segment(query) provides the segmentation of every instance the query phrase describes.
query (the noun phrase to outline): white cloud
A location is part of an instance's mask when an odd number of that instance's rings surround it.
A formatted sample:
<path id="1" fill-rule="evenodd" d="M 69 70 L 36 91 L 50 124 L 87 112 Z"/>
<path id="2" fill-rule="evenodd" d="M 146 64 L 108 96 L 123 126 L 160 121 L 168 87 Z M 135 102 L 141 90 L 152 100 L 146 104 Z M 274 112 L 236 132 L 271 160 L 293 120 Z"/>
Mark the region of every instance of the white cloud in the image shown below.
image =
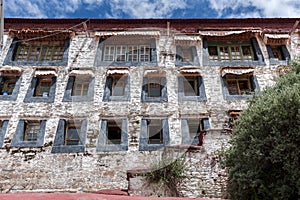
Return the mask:
<path id="1" fill-rule="evenodd" d="M 10 0 L 5 2 L 5 17 L 31 17 L 36 18 L 59 17 L 66 17 L 80 9 L 85 8 L 92 6 L 99 6 L 104 0 L 29 0 L 31 1 L 25 0 Z"/>
<path id="2" fill-rule="evenodd" d="M 111 12 L 112 14 L 108 17 L 114 17 L 116 18 L 123 14 L 128 15 L 133 18 L 154 18 L 171 17 L 174 11 L 178 9 L 183 9 L 187 8 L 186 0 L 162 0 L 158 1 L 148 0 L 142 0 L 138 1 L 134 0 L 111 0 L 110 3 L 111 8 Z"/>
<path id="3" fill-rule="evenodd" d="M 210 7 L 218 12 L 219 17 L 300 17 L 300 0 L 284 0 L 286 1 L 280 0 L 208 0 L 210 4 Z M 227 13 L 229 9 L 232 13 Z"/>

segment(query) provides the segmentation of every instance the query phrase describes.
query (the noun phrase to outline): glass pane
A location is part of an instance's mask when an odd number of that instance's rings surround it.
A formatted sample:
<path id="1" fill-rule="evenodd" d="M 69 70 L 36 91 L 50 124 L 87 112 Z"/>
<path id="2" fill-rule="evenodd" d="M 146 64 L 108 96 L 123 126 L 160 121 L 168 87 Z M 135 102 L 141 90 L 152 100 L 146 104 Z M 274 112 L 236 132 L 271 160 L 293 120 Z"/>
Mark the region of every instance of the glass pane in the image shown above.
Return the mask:
<path id="1" fill-rule="evenodd" d="M 241 56 L 240 47 L 238 46 L 231 46 L 231 59 L 234 60 L 241 60 Z"/>
<path id="2" fill-rule="evenodd" d="M 220 49 L 220 59 L 223 60 L 230 60 L 228 46 L 221 46 Z"/>

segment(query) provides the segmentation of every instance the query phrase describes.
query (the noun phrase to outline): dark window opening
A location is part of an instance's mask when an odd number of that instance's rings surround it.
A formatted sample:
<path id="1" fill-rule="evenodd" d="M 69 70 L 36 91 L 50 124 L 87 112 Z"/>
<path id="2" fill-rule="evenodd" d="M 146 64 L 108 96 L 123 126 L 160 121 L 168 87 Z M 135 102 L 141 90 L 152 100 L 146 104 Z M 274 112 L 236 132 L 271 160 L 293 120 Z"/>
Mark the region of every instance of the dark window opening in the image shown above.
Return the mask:
<path id="1" fill-rule="evenodd" d="M 107 144 L 121 144 L 122 130 L 121 125 L 122 127 L 122 121 L 118 121 L 118 122 L 113 120 L 109 120 L 108 122 L 107 120 L 107 130 L 106 128 L 107 134 Z"/>
<path id="2" fill-rule="evenodd" d="M 273 52 L 274 59 L 279 60 L 285 60 L 285 56 L 284 58 L 281 46 L 271 46 L 272 54 Z"/>
<path id="3" fill-rule="evenodd" d="M 148 97 L 160 97 L 161 95 L 161 84 L 160 84 L 161 82 L 159 77 L 152 77 L 150 78 L 149 76 L 148 83 Z"/>

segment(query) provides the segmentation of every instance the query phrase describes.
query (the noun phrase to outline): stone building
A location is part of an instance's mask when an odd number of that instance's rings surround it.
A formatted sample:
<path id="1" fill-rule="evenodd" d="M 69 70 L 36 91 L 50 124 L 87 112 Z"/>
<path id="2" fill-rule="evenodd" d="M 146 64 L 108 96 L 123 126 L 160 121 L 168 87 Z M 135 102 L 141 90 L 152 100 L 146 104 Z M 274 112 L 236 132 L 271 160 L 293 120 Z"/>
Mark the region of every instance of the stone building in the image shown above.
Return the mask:
<path id="1" fill-rule="evenodd" d="M 247 105 L 247 99 L 274 83 L 274 78 L 287 68 L 290 60 L 300 53 L 299 19 L 286 18 L 254 19 L 16 19 L 5 19 L 4 45 L 0 57 L 0 161 L 0 192 L 31 191 L 67 191 L 78 192 L 112 188 L 126 189 L 128 184 L 126 171 L 138 167 L 148 167 L 160 159 L 164 148 L 178 146 L 189 151 L 187 161 L 187 174 L 189 178 L 181 188 L 181 195 L 193 197 L 211 196 L 220 197 L 226 192 L 226 171 L 219 166 L 217 151 L 227 147 L 233 121 Z M 196 150 L 190 151 L 189 146 L 193 146 Z"/>

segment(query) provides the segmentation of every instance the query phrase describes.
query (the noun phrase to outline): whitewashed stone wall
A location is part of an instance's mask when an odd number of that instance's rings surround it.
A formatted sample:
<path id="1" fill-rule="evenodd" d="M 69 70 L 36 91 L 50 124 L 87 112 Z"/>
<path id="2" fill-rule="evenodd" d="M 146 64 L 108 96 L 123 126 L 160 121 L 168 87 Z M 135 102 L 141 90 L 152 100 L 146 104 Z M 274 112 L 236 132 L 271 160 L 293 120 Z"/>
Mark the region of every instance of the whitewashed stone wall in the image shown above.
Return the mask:
<path id="1" fill-rule="evenodd" d="M 4 140 L 4 144 L 0 151 L 0 192 L 33 191 L 92 191 L 109 188 L 120 189 L 127 189 L 126 171 L 135 167 L 148 166 L 159 159 L 161 155 L 161 151 L 138 151 L 141 119 L 145 116 L 159 116 L 168 117 L 169 123 L 170 141 L 171 145 L 181 144 L 181 131 L 180 118 L 185 116 L 196 117 L 209 117 L 211 129 L 221 129 L 227 117 L 228 110 L 241 110 L 247 107 L 246 101 L 225 101 L 223 97 L 220 72 L 222 67 L 214 66 L 199 66 L 204 81 L 207 98 L 207 102 L 178 102 L 178 82 L 179 68 L 175 66 L 175 49 L 173 36 L 163 35 L 157 39 L 158 57 L 158 67 L 146 67 L 138 66 L 130 67 L 130 82 L 131 100 L 127 102 L 102 102 L 106 76 L 108 66 L 94 67 L 94 62 L 99 39 L 91 34 L 89 38 L 83 33 L 77 33 L 71 40 L 68 61 L 68 66 L 60 66 L 56 67 L 58 71 L 57 84 L 54 103 L 23 103 L 29 85 L 34 71 L 39 66 L 19 66 L 23 68 L 21 88 L 16 101 L 0 101 L 0 120 L 9 120 L 8 128 Z M 190 160 L 187 172 L 189 179 L 183 186 L 182 195 L 191 197 L 208 196 L 219 197 L 223 195 L 226 179 L 226 172 L 217 165 L 212 167 L 211 163 L 216 151 L 227 147 L 230 136 L 218 131 L 211 131 L 205 137 L 203 148 L 200 152 L 190 153 Z M 85 153 L 70 153 L 52 154 L 51 150 L 59 120 L 61 117 L 66 118 L 78 117 L 87 119 L 88 127 Z M 114 117 L 128 117 L 129 149 L 123 152 L 96 152 L 96 148 L 101 118 Z M 95 77 L 94 102 L 62 102 L 70 70 L 75 68 L 90 68 L 94 70 Z M 44 148 L 15 148 L 10 146 L 19 119 L 47 119 L 44 143 Z M 141 103 L 142 78 L 145 70 L 158 68 L 167 72 L 168 103 Z M 266 49 L 259 38 L 259 43 L 263 51 L 267 66 L 254 66 L 254 71 L 256 75 L 261 89 L 273 84 L 277 66 L 269 66 Z M 299 36 L 292 36 L 292 53 L 300 53 Z M 13 39 L 8 38 L 5 48 L 1 53 L 0 62 L 3 62 Z M 196 41 L 198 55 L 202 56 L 202 41 Z M 168 54 L 160 53 L 161 49 L 168 50 Z M 201 56 L 198 60 L 202 63 Z"/>

